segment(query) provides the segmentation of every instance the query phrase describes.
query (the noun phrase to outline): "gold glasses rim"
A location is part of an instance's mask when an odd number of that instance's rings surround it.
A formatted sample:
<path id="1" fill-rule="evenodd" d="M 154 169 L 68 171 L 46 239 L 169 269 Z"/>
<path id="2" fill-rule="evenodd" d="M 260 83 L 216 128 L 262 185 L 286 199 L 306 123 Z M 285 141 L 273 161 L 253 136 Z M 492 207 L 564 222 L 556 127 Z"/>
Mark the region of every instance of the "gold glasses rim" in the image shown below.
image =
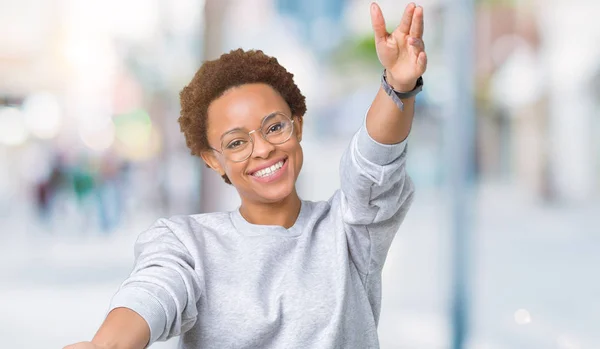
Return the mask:
<path id="1" fill-rule="evenodd" d="M 291 137 L 293 133 L 294 127 L 294 115 L 290 116 L 283 112 L 278 111 L 267 115 L 262 119 L 260 128 L 255 129 L 250 131 L 246 133 L 249 137 L 249 139 L 252 145 L 251 151 L 249 153 L 244 159 L 238 160 L 233 160 L 226 156 L 223 151 L 223 138 L 227 135 L 236 132 L 242 132 L 239 130 L 232 130 L 225 133 L 220 137 L 221 143 L 221 150 L 219 150 L 209 146 L 210 149 L 215 151 L 222 155 L 230 161 L 235 162 L 242 162 L 248 159 L 252 155 L 254 148 L 254 139 L 250 136 L 259 130 L 258 134 L 267 142 L 273 145 L 279 145 L 284 143 L 288 141 Z M 274 143 L 268 140 L 262 131 L 264 124 L 265 120 L 275 115 L 283 115 L 291 121 L 291 128 L 290 133 L 286 139 L 278 143 Z"/>

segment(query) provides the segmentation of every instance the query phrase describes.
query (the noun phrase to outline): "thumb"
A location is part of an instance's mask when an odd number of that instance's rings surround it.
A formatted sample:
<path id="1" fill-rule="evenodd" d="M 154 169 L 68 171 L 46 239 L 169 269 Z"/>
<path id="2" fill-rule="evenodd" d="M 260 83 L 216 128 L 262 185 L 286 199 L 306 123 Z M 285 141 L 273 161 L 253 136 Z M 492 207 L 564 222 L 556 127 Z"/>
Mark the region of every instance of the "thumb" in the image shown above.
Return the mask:
<path id="1" fill-rule="evenodd" d="M 386 29 L 384 17 L 378 4 L 373 1 L 370 6 L 371 19 L 372 25 L 374 31 L 375 39 L 375 43 L 377 44 L 383 41 L 385 41 L 388 35 Z"/>

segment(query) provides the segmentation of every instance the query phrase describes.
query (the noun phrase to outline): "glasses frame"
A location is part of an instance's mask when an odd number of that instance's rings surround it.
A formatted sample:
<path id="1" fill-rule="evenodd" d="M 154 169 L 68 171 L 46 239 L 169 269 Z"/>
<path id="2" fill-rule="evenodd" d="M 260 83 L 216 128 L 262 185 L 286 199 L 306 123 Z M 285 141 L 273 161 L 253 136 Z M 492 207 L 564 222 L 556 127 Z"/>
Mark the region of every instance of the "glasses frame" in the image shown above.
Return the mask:
<path id="1" fill-rule="evenodd" d="M 237 163 L 245 161 L 252 156 L 254 149 L 255 142 L 252 134 L 258 131 L 258 134 L 260 134 L 261 138 L 270 144 L 275 145 L 280 145 L 286 142 L 290 139 L 294 132 L 294 116 L 289 116 L 282 112 L 273 112 L 262 119 L 260 127 L 256 129 L 252 130 L 247 133 L 250 140 L 251 146 L 251 150 L 248 155 L 244 159 L 240 160 L 232 160 L 227 157 L 223 152 L 223 146 L 222 142 L 224 137 L 229 134 L 235 132 L 243 132 L 239 130 L 235 130 L 224 133 L 220 138 L 221 144 L 221 150 L 216 149 L 212 147 L 208 147 L 217 152 L 230 161 Z M 268 140 L 262 131 L 262 130 L 265 125 L 265 121 L 270 117 L 277 114 L 279 114 L 291 120 L 291 130 L 289 136 L 284 140 L 278 143 L 274 143 Z"/>

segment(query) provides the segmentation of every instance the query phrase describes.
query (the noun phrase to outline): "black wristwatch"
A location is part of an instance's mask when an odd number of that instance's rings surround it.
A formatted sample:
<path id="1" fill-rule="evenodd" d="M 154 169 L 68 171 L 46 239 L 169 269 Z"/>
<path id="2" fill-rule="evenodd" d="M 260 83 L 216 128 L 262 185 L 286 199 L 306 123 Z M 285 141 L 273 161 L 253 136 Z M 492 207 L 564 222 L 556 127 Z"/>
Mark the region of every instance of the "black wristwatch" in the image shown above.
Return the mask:
<path id="1" fill-rule="evenodd" d="M 417 81 L 414 89 L 408 92 L 401 92 L 394 90 L 391 86 L 387 81 L 386 76 L 386 72 L 385 69 L 382 75 L 381 83 L 384 90 L 392 99 L 399 109 L 403 111 L 404 109 L 404 105 L 401 99 L 406 99 L 412 97 L 416 95 L 422 91 L 423 83 L 423 78 L 419 77 Z"/>

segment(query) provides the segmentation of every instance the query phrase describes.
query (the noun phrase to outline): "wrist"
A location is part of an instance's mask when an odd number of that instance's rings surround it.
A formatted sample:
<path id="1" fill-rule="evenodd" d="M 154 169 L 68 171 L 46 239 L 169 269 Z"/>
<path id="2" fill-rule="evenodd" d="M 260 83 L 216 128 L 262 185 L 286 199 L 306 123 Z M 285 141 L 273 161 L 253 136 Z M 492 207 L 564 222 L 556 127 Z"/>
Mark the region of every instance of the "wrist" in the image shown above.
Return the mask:
<path id="1" fill-rule="evenodd" d="M 392 86 L 388 81 L 387 71 L 385 71 L 381 78 L 381 86 L 387 95 L 391 97 L 393 101 L 401 111 L 404 111 L 404 102 L 401 100 L 407 100 L 412 98 L 422 90 L 423 85 L 423 81 L 422 76 L 418 78 L 414 85 L 407 88 L 407 92 L 403 92 L 402 90 L 398 90 L 395 88 L 403 88 L 399 86 L 406 86 L 404 85 L 399 85 L 396 87 Z"/>
<path id="2" fill-rule="evenodd" d="M 412 82 L 408 83 L 403 82 L 405 83 L 400 82 L 393 77 L 390 72 L 386 69 L 386 79 L 389 85 L 397 92 L 405 93 L 408 92 L 412 91 L 416 86 L 417 85 L 417 81 Z"/>

